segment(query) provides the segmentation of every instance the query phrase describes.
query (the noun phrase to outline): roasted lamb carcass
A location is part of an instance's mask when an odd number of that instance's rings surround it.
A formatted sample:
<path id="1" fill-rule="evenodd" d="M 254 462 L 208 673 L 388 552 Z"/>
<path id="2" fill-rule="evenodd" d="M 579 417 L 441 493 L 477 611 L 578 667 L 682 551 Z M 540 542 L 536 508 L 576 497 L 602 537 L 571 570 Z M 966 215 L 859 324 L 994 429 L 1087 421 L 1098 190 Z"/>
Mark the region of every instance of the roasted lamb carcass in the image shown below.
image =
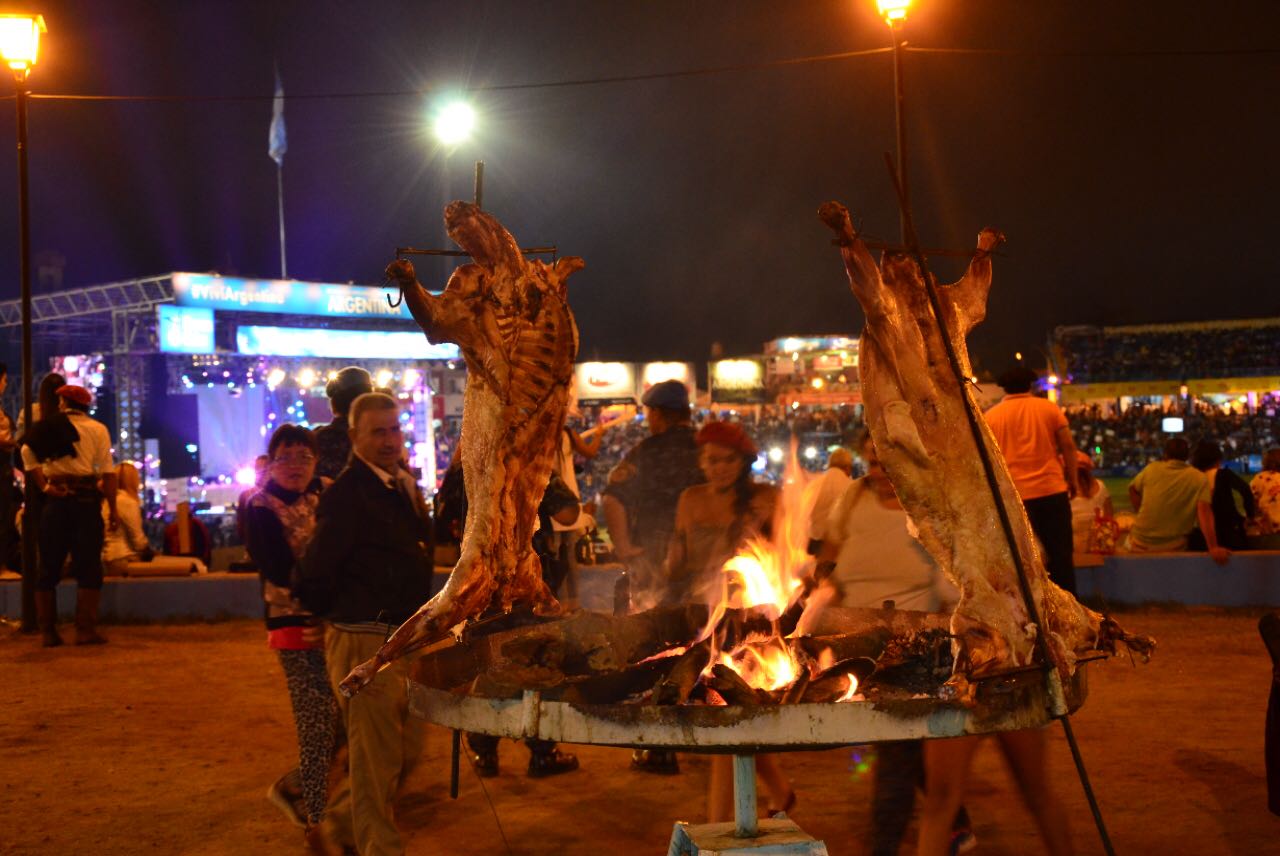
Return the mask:
<path id="1" fill-rule="evenodd" d="M 886 253 L 878 266 L 853 229 L 846 207 L 832 201 L 820 207 L 819 217 L 836 232 L 853 292 L 867 317 L 860 341 L 859 364 L 866 421 L 882 463 L 919 534 L 919 539 L 962 594 L 951 621 L 957 644 L 956 670 L 959 679 L 1032 663 L 1038 629 L 1028 614 L 1012 556 L 965 411 L 978 406 L 971 390 L 954 377 L 918 265 L 908 257 Z M 1087 608 L 1049 580 L 1026 515 L 1005 464 L 985 421 L 979 417 L 981 440 L 993 462 L 1002 502 L 1013 524 L 1016 543 L 1053 659 L 1067 678 L 1080 657 L 1096 651 L 1114 652 L 1118 640 L 1145 657 L 1155 645 L 1151 639 L 1126 635 L 1115 622 Z M 992 272 L 990 253 L 1004 236 L 988 228 L 979 235 L 978 248 L 962 280 L 937 288 L 946 330 L 965 376 L 971 373 L 965 341 L 966 334 L 983 319 Z"/>
<path id="2" fill-rule="evenodd" d="M 468 369 L 461 434 L 462 462 L 468 509 L 460 557 L 443 589 L 397 630 L 372 659 L 355 668 L 340 686 L 350 696 L 368 683 L 383 665 L 421 646 L 463 620 L 493 608 L 506 611 L 515 603 L 531 604 L 538 613 L 553 613 L 559 605 L 542 580 L 540 563 L 530 544 L 537 524 L 537 509 L 548 483 L 564 419 L 578 343 L 577 328 L 566 297 L 566 278 L 584 266 L 580 257 L 559 258 L 554 264 L 525 260 L 514 238 L 495 218 L 471 204 L 455 200 L 444 211 L 449 236 L 474 259 L 453 272 L 442 294 L 434 296 L 421 286 L 409 261 L 399 260 L 387 267 L 387 276 L 398 284 L 414 317 L 432 341 L 458 344 Z"/>

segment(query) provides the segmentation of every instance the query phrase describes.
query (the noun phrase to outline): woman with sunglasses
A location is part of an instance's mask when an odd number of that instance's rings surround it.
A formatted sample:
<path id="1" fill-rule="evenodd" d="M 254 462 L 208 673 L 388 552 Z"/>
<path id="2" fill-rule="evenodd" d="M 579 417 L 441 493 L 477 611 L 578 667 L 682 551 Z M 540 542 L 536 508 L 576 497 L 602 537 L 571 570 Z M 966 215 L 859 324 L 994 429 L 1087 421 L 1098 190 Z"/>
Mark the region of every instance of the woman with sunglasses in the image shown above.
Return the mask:
<path id="1" fill-rule="evenodd" d="M 293 567 L 306 550 L 314 531 L 321 481 L 316 478 L 316 440 L 310 431 L 294 424 L 283 424 L 274 431 L 268 445 L 268 477 L 263 487 L 248 499 L 245 520 L 247 549 L 261 576 L 265 606 L 268 646 L 276 651 L 286 677 L 296 727 L 299 752 L 299 771 L 302 811 L 289 811 L 305 826 L 307 842 L 314 852 L 325 852 L 326 837 L 320 828 L 327 799 L 327 779 L 338 730 L 338 708 L 326 672 L 323 624 L 294 598 L 291 591 Z M 285 777 L 272 786 L 268 797 L 284 806 L 292 806 Z"/>

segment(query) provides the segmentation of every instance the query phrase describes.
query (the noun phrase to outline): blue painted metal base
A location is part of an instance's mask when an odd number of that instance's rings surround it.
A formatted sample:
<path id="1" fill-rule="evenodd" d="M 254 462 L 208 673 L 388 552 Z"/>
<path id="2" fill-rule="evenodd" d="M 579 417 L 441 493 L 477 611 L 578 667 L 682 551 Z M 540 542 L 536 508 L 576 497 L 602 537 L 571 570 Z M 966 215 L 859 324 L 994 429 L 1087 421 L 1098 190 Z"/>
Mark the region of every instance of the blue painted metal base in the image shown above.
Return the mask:
<path id="1" fill-rule="evenodd" d="M 772 856 L 776 854 L 790 856 L 829 856 L 825 843 L 812 838 L 789 819 L 780 817 L 758 821 L 758 836 L 751 838 L 739 838 L 735 836 L 736 824 L 732 822 L 696 825 L 680 822 L 675 824 L 667 856 Z"/>

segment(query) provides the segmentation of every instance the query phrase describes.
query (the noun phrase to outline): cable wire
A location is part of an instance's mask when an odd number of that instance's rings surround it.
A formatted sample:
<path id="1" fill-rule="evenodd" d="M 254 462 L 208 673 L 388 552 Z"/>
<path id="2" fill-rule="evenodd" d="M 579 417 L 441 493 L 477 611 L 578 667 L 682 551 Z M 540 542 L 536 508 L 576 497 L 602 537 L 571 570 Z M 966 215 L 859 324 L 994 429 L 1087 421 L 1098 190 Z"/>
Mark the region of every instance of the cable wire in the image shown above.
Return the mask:
<path id="1" fill-rule="evenodd" d="M 910 53 L 932 54 L 981 55 L 1039 58 L 1048 57 L 1073 58 L 1145 58 L 1211 56 L 1280 56 L 1280 48 L 1242 48 L 1140 49 L 1076 50 L 1004 49 L 925 47 L 906 45 L 903 50 Z"/>
<path id="2" fill-rule="evenodd" d="M 714 75 L 837 61 L 892 52 L 892 47 L 879 48 L 788 58 L 761 62 L 612 76 L 517 83 L 472 85 L 450 90 L 474 93 L 516 91 L 579 87 Z M 30 98 L 49 101 L 213 102 L 242 102 L 270 101 L 279 96 L 272 94 L 250 95 L 114 95 L 42 94 L 32 93 Z M 430 90 L 389 90 L 345 93 L 322 93 L 286 94 L 282 97 L 287 101 L 339 99 L 424 97 Z"/>
<path id="3" fill-rule="evenodd" d="M 719 66 L 594 77 L 518 83 L 472 85 L 450 90 L 472 93 L 509 92 L 593 86 L 706 76 L 816 64 L 891 53 L 893 47 L 882 47 Z M 904 45 L 905 52 L 920 54 L 1042 58 L 1047 57 L 1096 59 L 1113 58 L 1228 57 L 1261 57 L 1280 56 L 1280 48 L 1220 48 L 1068 50 L 971 48 L 955 47 L 923 47 Z M 252 102 L 270 101 L 280 96 L 274 94 L 240 95 L 122 94 L 30 93 L 30 99 L 48 101 L 191 103 Z M 286 101 L 426 97 L 432 90 L 373 90 L 361 92 L 297 93 L 282 95 Z M 0 100 L 13 99 L 12 95 L 0 96 Z"/>

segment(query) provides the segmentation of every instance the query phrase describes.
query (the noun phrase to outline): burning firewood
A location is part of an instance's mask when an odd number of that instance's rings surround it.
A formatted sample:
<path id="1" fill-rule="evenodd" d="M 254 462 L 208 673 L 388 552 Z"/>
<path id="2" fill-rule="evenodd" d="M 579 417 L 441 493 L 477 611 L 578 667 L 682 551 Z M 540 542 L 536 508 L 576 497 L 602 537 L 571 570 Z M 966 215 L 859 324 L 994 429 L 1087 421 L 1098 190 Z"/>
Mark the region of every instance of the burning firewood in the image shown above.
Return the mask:
<path id="1" fill-rule="evenodd" d="M 462 430 L 462 461 L 468 509 L 460 558 L 444 588 L 398 629 L 370 660 L 354 669 L 340 685 L 347 696 L 366 686 L 384 665 L 434 639 L 450 627 L 487 610 L 506 611 L 515 603 L 531 603 L 539 612 L 553 613 L 559 606 L 542 581 L 540 564 L 530 544 L 537 522 L 537 507 L 546 488 L 563 422 L 578 341 L 577 328 L 566 298 L 566 279 L 584 265 L 578 257 L 562 257 L 552 265 L 525 259 L 515 239 L 495 218 L 470 203 L 455 201 L 446 208 L 445 220 L 450 237 L 474 259 L 454 272 L 441 295 L 434 296 L 421 286 L 409 261 L 399 260 L 387 267 L 387 276 L 397 283 L 416 321 L 433 341 L 458 343 L 468 370 Z"/>
<path id="2" fill-rule="evenodd" d="M 690 647 L 677 661 L 665 678 L 654 687 L 653 702 L 657 704 L 681 704 L 687 702 L 696 685 L 711 661 L 712 654 L 710 637 Z"/>
<path id="3" fill-rule="evenodd" d="M 863 683 L 872 674 L 876 667 L 875 661 L 865 657 L 857 657 L 836 663 L 813 677 L 801 694 L 800 701 L 804 703 L 828 703 L 836 701 L 849 691 L 851 677 L 855 687 Z"/>
<path id="4" fill-rule="evenodd" d="M 743 705 L 752 706 L 770 702 L 769 694 L 750 685 L 735 670 L 724 664 L 718 664 L 712 667 L 712 676 L 706 679 L 707 685 L 714 690 L 730 705 Z"/>
<path id="5" fill-rule="evenodd" d="M 1078 658 L 1095 651 L 1113 652 L 1119 640 L 1145 658 L 1154 649 L 1153 639 L 1125 634 L 1117 624 L 1086 608 L 1048 579 L 1027 518 L 991 433 L 982 422 L 981 441 L 994 464 L 1002 503 L 1014 526 L 1016 544 L 1043 627 L 1038 629 L 1031 621 L 992 492 L 988 486 L 965 408 L 978 407 L 970 388 L 961 389 L 952 374 L 940 324 L 945 326 L 964 375 L 972 373 L 964 337 L 984 317 L 991 280 L 991 251 L 1005 238 L 993 229 L 983 230 L 967 273 L 956 283 L 938 288 L 943 318 L 935 319 L 919 267 L 908 257 L 886 253 L 878 266 L 853 228 L 847 208 L 830 201 L 819 208 L 819 217 L 836 233 L 853 292 L 867 316 L 858 351 L 866 419 L 880 459 L 926 548 L 962 594 L 951 624 L 962 654 L 956 659 L 976 675 L 1032 663 L 1037 632 L 1042 632 L 1055 661 L 1070 675 Z"/>

